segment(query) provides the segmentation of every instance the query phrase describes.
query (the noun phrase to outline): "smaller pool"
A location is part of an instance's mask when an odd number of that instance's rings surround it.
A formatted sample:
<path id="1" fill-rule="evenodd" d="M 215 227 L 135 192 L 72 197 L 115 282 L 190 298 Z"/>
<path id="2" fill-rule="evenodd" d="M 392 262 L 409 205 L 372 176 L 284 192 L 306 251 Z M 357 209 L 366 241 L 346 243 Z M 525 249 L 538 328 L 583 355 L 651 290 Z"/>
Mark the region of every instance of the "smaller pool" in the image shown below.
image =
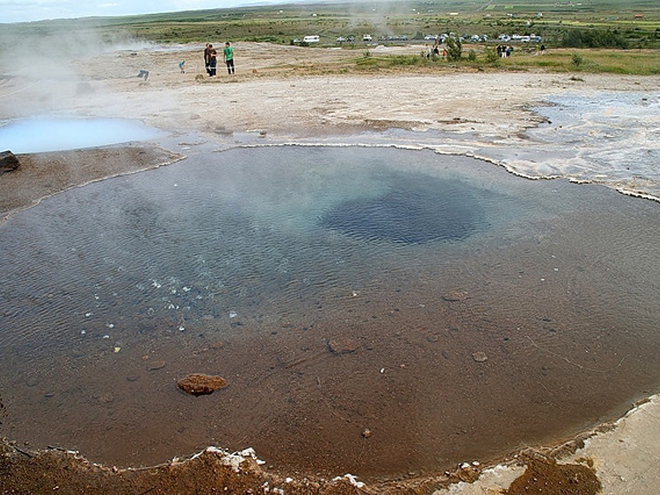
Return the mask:
<path id="1" fill-rule="evenodd" d="M 65 118 L 33 118 L 9 122 L 0 128 L 0 150 L 11 150 L 14 154 L 57 151 L 86 148 L 136 141 L 154 139 L 163 135 L 162 131 L 149 127 L 138 121 L 123 119 L 87 119 Z"/>

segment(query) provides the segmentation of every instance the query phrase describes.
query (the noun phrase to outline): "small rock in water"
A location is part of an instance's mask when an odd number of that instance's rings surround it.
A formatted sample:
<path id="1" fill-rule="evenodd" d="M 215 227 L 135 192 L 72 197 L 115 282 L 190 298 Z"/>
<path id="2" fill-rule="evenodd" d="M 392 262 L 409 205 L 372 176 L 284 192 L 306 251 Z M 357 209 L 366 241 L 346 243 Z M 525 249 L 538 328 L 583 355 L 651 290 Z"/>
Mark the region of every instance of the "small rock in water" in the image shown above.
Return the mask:
<path id="1" fill-rule="evenodd" d="M 338 354 L 342 354 L 355 352 L 357 349 L 357 345 L 352 339 L 341 336 L 337 337 L 328 341 L 328 346 L 331 352 Z"/>
<path id="2" fill-rule="evenodd" d="M 465 291 L 457 290 L 453 290 L 442 296 L 445 301 L 451 302 L 455 302 L 464 301 L 468 298 L 468 293 Z"/>
<path id="3" fill-rule="evenodd" d="M 110 393 L 105 393 L 96 397 L 97 401 L 101 404 L 109 404 L 113 402 L 114 400 L 114 396 Z"/>
<path id="4" fill-rule="evenodd" d="M 474 361 L 479 362 L 483 362 L 487 361 L 488 358 L 484 352 L 479 351 L 472 354 Z"/>
<path id="5" fill-rule="evenodd" d="M 216 390 L 226 387 L 228 383 L 222 377 L 196 373 L 197 374 L 191 374 L 180 380 L 177 383 L 178 388 L 187 393 L 195 396 L 212 394 Z"/>
<path id="6" fill-rule="evenodd" d="M 163 360 L 156 360 L 151 362 L 150 362 L 147 367 L 148 371 L 153 371 L 161 369 L 166 366 L 166 362 Z"/>
<path id="7" fill-rule="evenodd" d="M 226 346 L 226 342 L 221 340 L 219 340 L 210 344 L 209 347 L 211 349 L 217 350 L 222 349 Z"/>

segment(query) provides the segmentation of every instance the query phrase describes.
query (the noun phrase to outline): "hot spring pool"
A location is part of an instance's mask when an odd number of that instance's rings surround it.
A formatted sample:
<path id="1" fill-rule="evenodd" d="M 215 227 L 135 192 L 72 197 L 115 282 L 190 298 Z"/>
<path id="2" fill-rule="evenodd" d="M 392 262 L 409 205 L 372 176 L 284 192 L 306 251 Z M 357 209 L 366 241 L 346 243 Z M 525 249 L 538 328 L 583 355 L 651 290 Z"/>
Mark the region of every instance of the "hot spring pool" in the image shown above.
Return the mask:
<path id="1" fill-rule="evenodd" d="M 0 434 L 39 447 L 55 445 L 78 450 L 90 460 L 124 466 L 156 463 L 215 444 L 233 450 L 251 446 L 268 465 L 304 472 L 383 476 L 444 471 L 463 461 L 494 459 L 525 445 L 566 437 L 622 413 L 634 399 L 657 389 L 660 309 L 660 217 L 656 203 L 626 197 L 599 186 L 521 179 L 489 164 L 467 158 L 392 149 L 281 147 L 202 153 L 168 167 L 105 181 L 62 193 L 0 224 L 2 295 L 0 299 L 0 395 L 4 406 Z M 222 375 L 230 386 L 209 396 L 191 397 L 178 391 L 175 380 L 193 372 Z"/>
<path id="2" fill-rule="evenodd" d="M 163 135 L 163 132 L 145 125 L 140 122 L 126 119 L 87 119 L 65 118 L 33 118 L 10 122 L 0 127 L 0 151 L 9 150 L 16 154 L 55 151 L 86 148 L 153 139 Z"/>

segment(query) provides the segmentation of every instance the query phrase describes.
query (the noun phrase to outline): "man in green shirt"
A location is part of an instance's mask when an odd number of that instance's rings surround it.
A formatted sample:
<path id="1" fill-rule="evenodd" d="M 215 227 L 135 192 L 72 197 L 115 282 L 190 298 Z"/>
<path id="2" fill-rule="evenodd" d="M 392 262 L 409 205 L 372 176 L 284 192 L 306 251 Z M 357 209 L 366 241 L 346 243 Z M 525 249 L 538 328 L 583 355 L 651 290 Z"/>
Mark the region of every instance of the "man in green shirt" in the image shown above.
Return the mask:
<path id="1" fill-rule="evenodd" d="M 230 75 L 235 73 L 233 57 L 233 48 L 230 43 L 231 42 L 226 42 L 223 51 L 224 60 L 226 64 L 228 72 Z"/>

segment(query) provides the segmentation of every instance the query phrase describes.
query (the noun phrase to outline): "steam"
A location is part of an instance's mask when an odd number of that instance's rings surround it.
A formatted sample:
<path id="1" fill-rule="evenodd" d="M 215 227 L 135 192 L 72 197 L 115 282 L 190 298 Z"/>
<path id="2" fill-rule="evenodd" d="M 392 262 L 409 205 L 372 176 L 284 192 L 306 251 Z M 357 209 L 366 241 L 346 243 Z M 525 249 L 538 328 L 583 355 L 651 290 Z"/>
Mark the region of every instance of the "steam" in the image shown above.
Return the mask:
<path id="1" fill-rule="evenodd" d="M 45 24 L 24 25 L 7 25 L 0 32 L 0 121 L 37 116 L 71 115 L 82 111 L 84 115 L 121 103 L 118 95 L 113 95 L 101 81 L 108 73 L 94 75 L 85 70 L 88 62 L 120 48 L 128 48 L 132 43 L 131 39 L 118 37 L 111 39 L 93 27 L 76 29 L 70 22 L 49 27 Z M 125 69 L 124 77 L 135 77 L 137 71 Z"/>
<path id="2" fill-rule="evenodd" d="M 0 149 L 23 153 L 74 149 L 156 138 L 158 133 L 136 121 L 132 122 L 121 118 L 137 118 L 127 95 L 111 90 L 109 85 L 120 79 L 126 79 L 136 86 L 146 83 L 146 77 L 137 78 L 143 64 L 149 61 L 149 57 L 131 57 L 137 50 L 150 52 L 154 46 L 97 28 L 64 29 L 73 25 L 68 21 L 63 23 L 40 23 L 32 25 L 10 25 L 0 31 Z M 126 51 L 126 57 L 131 60 L 124 65 L 113 63 L 103 64 L 98 62 L 122 50 Z M 101 117 L 93 121 L 88 117 Z"/>

